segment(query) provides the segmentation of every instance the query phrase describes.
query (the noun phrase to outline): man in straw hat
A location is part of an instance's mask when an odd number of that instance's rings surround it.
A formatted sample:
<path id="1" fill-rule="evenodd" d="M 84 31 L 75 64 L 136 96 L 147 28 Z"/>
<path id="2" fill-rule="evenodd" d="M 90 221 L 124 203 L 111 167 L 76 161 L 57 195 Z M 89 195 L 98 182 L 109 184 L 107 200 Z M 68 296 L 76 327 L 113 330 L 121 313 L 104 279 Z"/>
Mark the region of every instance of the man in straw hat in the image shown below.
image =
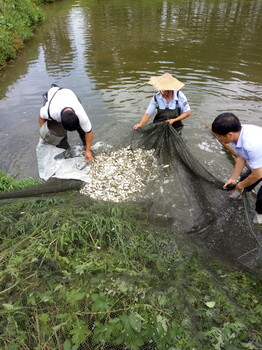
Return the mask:
<path id="1" fill-rule="evenodd" d="M 179 131 L 183 128 L 182 120 L 190 116 L 191 110 L 188 102 L 186 96 L 179 90 L 185 85 L 168 73 L 166 73 L 161 76 L 155 76 L 150 78 L 149 84 L 155 87 L 159 91 L 151 100 L 145 113 L 142 117 L 140 123 L 134 125 L 134 129 L 137 130 L 143 127 L 149 120 L 152 114 L 156 111 L 158 111 L 154 118 L 153 123 L 161 121 L 166 121 Z"/>
<path id="2" fill-rule="evenodd" d="M 40 109 L 40 113 L 38 117 L 38 120 L 40 128 L 40 135 L 46 142 L 54 144 L 60 148 L 71 149 L 67 141 L 67 131 L 77 131 L 83 144 L 85 147 L 85 159 L 87 162 L 93 160 L 93 157 L 91 152 L 91 148 L 93 140 L 93 133 L 91 123 L 80 101 L 73 91 L 67 88 L 59 88 L 56 84 L 52 84 L 51 88 L 43 96 L 45 99 L 45 105 Z M 55 135 L 64 135 L 60 137 L 55 138 Z M 53 127 L 49 129 L 49 125 Z M 58 144 L 55 144 L 57 140 Z"/>

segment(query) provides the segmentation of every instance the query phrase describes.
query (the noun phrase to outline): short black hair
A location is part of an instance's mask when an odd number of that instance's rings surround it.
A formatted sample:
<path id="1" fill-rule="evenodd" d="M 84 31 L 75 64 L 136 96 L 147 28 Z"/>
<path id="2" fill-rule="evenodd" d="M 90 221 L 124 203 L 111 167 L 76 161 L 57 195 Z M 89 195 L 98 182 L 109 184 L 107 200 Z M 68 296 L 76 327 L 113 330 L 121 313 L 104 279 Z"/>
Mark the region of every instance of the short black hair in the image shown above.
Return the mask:
<path id="1" fill-rule="evenodd" d="M 228 112 L 226 112 L 221 114 L 216 117 L 212 124 L 212 131 L 217 134 L 222 136 L 227 134 L 230 132 L 239 132 L 241 129 L 241 124 L 237 116 L 232 113 Z"/>
<path id="2" fill-rule="evenodd" d="M 71 110 L 67 110 L 67 111 L 62 112 L 61 116 L 61 120 L 62 126 L 63 126 L 65 130 L 72 131 L 76 130 L 79 126 L 79 120 L 76 114 Z"/>

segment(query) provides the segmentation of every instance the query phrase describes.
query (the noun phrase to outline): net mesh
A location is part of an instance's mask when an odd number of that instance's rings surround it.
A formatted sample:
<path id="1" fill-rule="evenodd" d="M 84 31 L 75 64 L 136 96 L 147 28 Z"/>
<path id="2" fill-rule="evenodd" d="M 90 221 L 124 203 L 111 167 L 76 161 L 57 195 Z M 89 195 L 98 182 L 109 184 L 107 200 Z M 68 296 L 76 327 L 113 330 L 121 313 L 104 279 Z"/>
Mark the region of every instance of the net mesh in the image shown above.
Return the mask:
<path id="1" fill-rule="evenodd" d="M 155 179 L 147 184 L 136 203 L 109 203 L 92 200 L 78 192 L 60 192 L 52 180 L 52 186 L 39 187 L 32 191 L 19 192 L 18 197 L 32 196 L 34 197 L 1 201 L 0 290 L 1 311 L 0 318 L 0 347 L 7 350 L 26 349 L 78 350 L 95 349 L 137 350 L 142 349 L 180 349 L 184 350 L 203 349 L 245 348 L 260 349 L 261 345 L 259 296 L 254 287 L 260 284 L 255 275 L 261 276 L 261 243 L 259 230 L 255 231 L 251 220 L 254 201 L 252 195 L 245 194 L 242 200 L 229 200 L 226 192 L 221 189 L 223 183 L 201 165 L 187 147 L 182 136 L 165 122 L 147 126 L 138 132 L 133 132 L 125 142 L 132 150 L 141 149 L 152 150 L 159 163 Z M 205 254 L 205 250 L 211 252 L 226 263 L 222 265 Z M 242 270 L 227 267 L 227 263 L 233 264 Z M 79 182 L 73 182 L 71 188 L 79 188 Z M 242 269 L 246 269 L 254 275 L 245 275 Z"/>
<path id="2" fill-rule="evenodd" d="M 178 160 L 181 160 L 193 174 L 215 185 L 220 188 L 223 186 L 223 182 L 210 173 L 206 168 L 202 166 L 192 154 L 183 139 L 181 135 L 177 132 L 175 128 L 171 127 L 169 123 L 164 122 L 155 124 L 150 124 L 144 127 L 137 132 L 133 134 L 131 145 L 135 148 L 139 147 L 147 149 L 154 149 L 156 155 L 162 163 L 168 162 L 169 163 L 176 168 Z"/>
<path id="3" fill-rule="evenodd" d="M 205 168 L 194 156 L 181 136 L 168 122 L 150 124 L 133 133 L 131 139 L 131 147 L 136 148 L 154 149 L 155 155 L 161 163 L 170 165 L 170 170 L 168 176 L 171 182 L 164 190 L 162 196 L 156 200 L 154 205 L 159 211 L 159 203 L 162 203 L 162 214 L 168 215 L 173 218 L 173 225 L 182 232 L 191 233 L 196 233 L 195 238 L 202 246 L 221 253 L 227 251 L 231 257 L 258 271 L 262 267 L 261 258 L 262 253 L 261 234 L 261 226 L 251 224 L 254 213 L 254 196 L 246 191 L 241 200 L 230 200 L 223 186 L 224 182 Z M 169 196 L 169 202 L 165 198 Z M 180 205 L 183 209 L 179 210 Z"/>

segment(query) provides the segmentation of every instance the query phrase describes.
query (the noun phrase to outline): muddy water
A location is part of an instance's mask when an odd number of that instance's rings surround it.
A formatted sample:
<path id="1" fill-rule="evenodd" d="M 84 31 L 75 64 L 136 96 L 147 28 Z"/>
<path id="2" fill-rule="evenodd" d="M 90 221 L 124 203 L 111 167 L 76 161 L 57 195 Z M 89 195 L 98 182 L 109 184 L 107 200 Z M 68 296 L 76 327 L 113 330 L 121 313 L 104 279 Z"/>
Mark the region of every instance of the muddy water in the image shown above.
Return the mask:
<path id="1" fill-rule="evenodd" d="M 132 126 L 139 121 L 155 91 L 147 82 L 151 76 L 170 72 L 185 84 L 183 91 L 188 98 L 192 111 L 192 116 L 185 121 L 183 136 L 199 161 L 225 181 L 232 170 L 232 159 L 224 153 L 221 147 L 206 128 L 201 119 L 210 124 L 217 115 L 224 111 L 234 111 L 243 122 L 261 125 L 262 113 L 262 0 L 158 0 L 154 1 L 150 0 L 64 0 L 45 6 L 46 20 L 38 28 L 33 38 L 16 59 L 0 72 L 0 169 L 20 177 L 38 177 L 38 173 L 35 150 L 38 139 L 38 129 L 37 116 L 43 101 L 41 96 L 52 83 L 73 89 L 81 100 L 92 122 L 95 136 L 94 142 L 102 141 L 117 146 L 132 130 Z M 70 138 L 71 143 L 80 143 L 77 136 L 71 133 Z M 236 236 L 231 233 L 232 247 Z"/>

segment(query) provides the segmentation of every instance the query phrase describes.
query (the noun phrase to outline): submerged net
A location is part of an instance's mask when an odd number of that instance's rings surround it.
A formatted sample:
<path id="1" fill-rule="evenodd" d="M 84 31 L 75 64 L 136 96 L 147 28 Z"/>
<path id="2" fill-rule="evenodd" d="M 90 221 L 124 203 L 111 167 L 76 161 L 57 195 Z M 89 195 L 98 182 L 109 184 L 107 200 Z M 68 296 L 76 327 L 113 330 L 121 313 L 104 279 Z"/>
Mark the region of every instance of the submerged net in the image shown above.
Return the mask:
<path id="1" fill-rule="evenodd" d="M 244 193 L 243 198 L 239 200 L 230 199 L 223 187 L 224 182 L 205 168 L 192 153 L 180 134 L 166 122 L 162 123 L 151 124 L 132 134 L 131 146 L 133 149 L 142 148 L 147 150 L 154 149 L 154 153 L 160 163 L 168 165 L 168 172 L 162 174 L 158 180 L 154 182 L 148 190 L 153 200 L 151 210 L 171 218 L 173 227 L 184 233 L 194 233 L 192 239 L 197 241 L 203 247 L 215 252 L 224 259 L 235 260 L 257 271 L 261 271 L 262 263 L 262 253 L 261 226 L 251 224 L 254 213 L 254 197 L 249 193 Z"/>
<path id="2" fill-rule="evenodd" d="M 164 123 L 151 124 L 133 134 L 131 144 L 134 149 L 140 147 L 146 149 L 155 149 L 155 155 L 159 158 L 161 163 L 167 162 L 174 166 L 176 165 L 176 160 L 180 159 L 188 168 L 193 174 L 215 185 L 220 188 L 223 186 L 223 182 L 210 173 L 206 168 L 202 166 L 192 154 L 181 136 L 169 123 L 163 122 Z"/>

